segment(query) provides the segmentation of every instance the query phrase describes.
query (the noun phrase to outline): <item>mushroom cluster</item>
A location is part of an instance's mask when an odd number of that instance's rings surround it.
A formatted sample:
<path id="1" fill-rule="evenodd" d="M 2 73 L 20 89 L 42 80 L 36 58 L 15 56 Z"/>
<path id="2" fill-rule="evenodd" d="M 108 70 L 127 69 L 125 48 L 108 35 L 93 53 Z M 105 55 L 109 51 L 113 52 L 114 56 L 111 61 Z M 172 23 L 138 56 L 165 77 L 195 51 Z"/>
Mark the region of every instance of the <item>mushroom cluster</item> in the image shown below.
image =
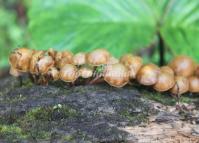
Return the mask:
<path id="1" fill-rule="evenodd" d="M 48 84 L 49 81 L 54 81 L 61 80 L 68 83 L 74 83 L 80 79 L 87 80 L 91 81 L 97 78 L 101 78 L 105 82 L 114 87 L 122 87 L 129 83 L 131 83 L 135 81 L 142 85 L 151 87 L 155 90 L 159 92 L 164 92 L 168 91 L 178 96 L 187 92 L 195 93 L 199 93 L 199 67 L 190 57 L 184 56 L 177 56 L 167 65 L 160 67 L 156 65 L 151 63 L 147 64 L 143 64 L 143 61 L 141 57 L 130 54 L 123 55 L 119 60 L 113 56 L 105 49 L 97 49 L 87 53 L 82 52 L 74 54 L 69 51 L 56 51 L 51 48 L 51 49 L 44 51 L 40 50 L 33 50 L 26 48 L 20 48 L 14 50 L 10 55 L 9 60 L 11 68 L 10 69 L 10 74 L 16 77 L 20 77 L 25 73 L 29 73 L 33 78 L 33 82 L 40 84 Z"/>

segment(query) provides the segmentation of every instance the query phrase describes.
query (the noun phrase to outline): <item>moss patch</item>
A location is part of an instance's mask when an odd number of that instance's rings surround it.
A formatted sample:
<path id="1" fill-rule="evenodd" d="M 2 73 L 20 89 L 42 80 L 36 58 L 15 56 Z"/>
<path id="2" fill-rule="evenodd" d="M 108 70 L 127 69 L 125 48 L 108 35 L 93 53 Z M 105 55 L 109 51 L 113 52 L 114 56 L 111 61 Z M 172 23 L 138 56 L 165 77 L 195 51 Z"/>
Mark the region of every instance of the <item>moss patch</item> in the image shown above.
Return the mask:
<path id="1" fill-rule="evenodd" d="M 18 142 L 26 138 L 27 138 L 27 134 L 24 133 L 21 128 L 20 128 L 15 125 L 0 125 L 0 138 L 3 139 L 8 142 Z"/>
<path id="2" fill-rule="evenodd" d="M 45 121 L 49 121 L 65 119 L 72 117 L 74 117 L 78 115 L 77 111 L 76 110 L 69 107 L 65 105 L 57 104 L 59 105 L 52 106 L 48 106 L 35 108 L 28 112 L 26 114 L 24 119 L 29 119 Z"/>

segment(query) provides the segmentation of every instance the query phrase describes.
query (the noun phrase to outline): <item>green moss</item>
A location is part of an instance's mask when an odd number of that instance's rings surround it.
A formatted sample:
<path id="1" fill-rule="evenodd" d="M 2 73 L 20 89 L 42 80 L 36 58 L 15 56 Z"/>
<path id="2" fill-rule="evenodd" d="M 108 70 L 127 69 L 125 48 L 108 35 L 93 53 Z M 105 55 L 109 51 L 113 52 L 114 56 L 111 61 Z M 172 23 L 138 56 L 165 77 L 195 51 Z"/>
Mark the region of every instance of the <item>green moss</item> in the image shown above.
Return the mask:
<path id="1" fill-rule="evenodd" d="M 36 120 L 50 121 L 55 120 L 64 119 L 74 117 L 78 115 L 77 111 L 65 105 L 61 106 L 63 105 L 58 104 L 58 105 L 46 107 L 39 107 L 34 109 L 30 111 L 26 114 L 25 118 Z"/>
<path id="2" fill-rule="evenodd" d="M 165 105 L 174 106 L 176 103 L 177 101 L 178 100 L 167 93 L 149 92 L 151 93 L 145 91 L 144 94 L 145 97 L 151 100 L 152 100 L 156 101 Z M 189 97 L 185 96 L 187 95 L 182 95 L 179 100 L 180 102 L 185 103 L 189 103 L 193 102 L 193 99 Z"/>
<path id="3" fill-rule="evenodd" d="M 11 104 L 19 103 L 27 99 L 26 98 L 26 97 L 21 94 L 17 95 L 13 96 L 15 97 L 9 98 L 9 101 L 7 101 Z"/>
<path id="4" fill-rule="evenodd" d="M 145 97 L 151 100 L 152 100 L 156 101 L 165 105 L 170 105 L 171 106 L 175 105 L 177 100 L 174 98 L 168 95 L 163 94 L 155 92 L 151 93 L 148 92 L 147 94 L 145 91 L 144 95 Z"/>
<path id="5" fill-rule="evenodd" d="M 124 118 L 126 118 L 131 122 L 145 122 L 149 119 L 147 119 L 147 115 L 145 114 L 140 113 L 142 114 L 133 114 L 127 111 L 124 111 L 120 113 Z"/>
<path id="6" fill-rule="evenodd" d="M 71 135 L 66 135 L 62 137 L 63 142 L 64 141 L 66 141 L 70 142 L 74 140 L 74 137 Z"/>
<path id="7" fill-rule="evenodd" d="M 75 132 L 71 134 L 62 136 L 62 141 L 65 142 L 72 142 L 76 143 L 78 139 L 83 140 L 82 143 L 83 141 L 86 142 L 91 143 L 89 141 L 90 139 L 86 134 L 80 131 L 76 131 L 78 132 Z"/>
<path id="8" fill-rule="evenodd" d="M 22 129 L 14 125 L 0 125 L 0 138 L 6 140 L 8 142 L 18 142 L 26 138 L 27 138 L 27 136 L 22 130 Z"/>

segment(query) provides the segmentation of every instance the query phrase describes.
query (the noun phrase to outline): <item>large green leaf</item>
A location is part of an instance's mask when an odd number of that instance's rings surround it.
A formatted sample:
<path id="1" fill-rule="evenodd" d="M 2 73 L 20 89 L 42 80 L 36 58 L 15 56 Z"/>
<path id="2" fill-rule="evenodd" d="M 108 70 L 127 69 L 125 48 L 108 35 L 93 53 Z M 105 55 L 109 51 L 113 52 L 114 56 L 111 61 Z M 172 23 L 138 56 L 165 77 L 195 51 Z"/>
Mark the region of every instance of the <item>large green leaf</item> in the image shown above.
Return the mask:
<path id="1" fill-rule="evenodd" d="M 114 55 L 119 56 L 124 53 L 133 51 L 133 50 L 144 47 L 150 43 L 154 40 L 155 30 L 155 23 L 153 18 L 153 14 L 148 6 L 145 1 L 129 0 L 60 0 L 56 1 L 56 3 L 52 0 L 34 0 L 31 9 L 29 13 L 30 23 L 29 27 L 32 38 L 33 43 L 35 48 L 39 48 L 45 49 L 51 47 L 58 49 L 68 49 L 76 52 L 81 50 L 86 51 L 96 48 L 103 47 L 109 49 Z"/>
<path id="2" fill-rule="evenodd" d="M 16 16 L 12 11 L 8 11 L 8 10 L 0 6 L 0 18 L 1 16 L 0 25 L 0 68 L 4 67 L 8 65 L 8 56 L 10 52 L 12 49 L 22 45 L 22 31 L 18 25 L 16 23 Z"/>
<path id="3" fill-rule="evenodd" d="M 172 0 L 170 6 L 169 5 L 169 10 L 165 16 L 164 22 L 164 26 L 161 29 L 161 33 L 163 36 L 167 45 L 169 46 L 175 55 L 180 54 L 185 54 L 191 56 L 195 58 L 195 60 L 199 61 L 199 39 L 198 41 L 199 35 L 199 1 L 197 0 Z"/>
<path id="4" fill-rule="evenodd" d="M 159 30 L 167 46 L 171 48 L 174 54 L 188 54 L 192 56 L 196 59 L 198 58 L 197 50 L 199 47 L 199 42 L 197 38 L 199 35 L 198 29 L 199 21 L 199 0 L 55 0 L 33 0 L 30 8 L 29 15 L 30 22 L 29 27 L 30 33 L 32 37 L 32 47 L 40 49 L 46 49 L 50 47 L 53 47 L 60 50 L 65 49 L 71 50 L 75 52 L 82 51 L 88 51 L 95 48 L 104 47 L 110 50 L 114 55 L 119 56 L 127 52 L 135 51 L 148 45 L 156 40 L 156 32 Z"/>

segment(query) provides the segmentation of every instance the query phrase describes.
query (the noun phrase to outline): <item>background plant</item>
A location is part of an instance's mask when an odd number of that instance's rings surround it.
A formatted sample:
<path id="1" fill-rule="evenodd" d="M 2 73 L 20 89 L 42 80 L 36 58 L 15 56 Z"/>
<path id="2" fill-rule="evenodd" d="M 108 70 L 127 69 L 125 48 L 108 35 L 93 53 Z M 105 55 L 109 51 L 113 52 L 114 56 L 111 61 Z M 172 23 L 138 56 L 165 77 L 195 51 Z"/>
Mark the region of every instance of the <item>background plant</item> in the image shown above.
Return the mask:
<path id="1" fill-rule="evenodd" d="M 118 57 L 125 53 L 130 52 L 137 54 L 144 55 L 146 61 L 152 60 L 157 63 L 161 64 L 169 60 L 173 56 L 180 54 L 186 54 L 198 61 L 199 57 L 198 51 L 199 47 L 199 43 L 198 39 L 199 35 L 199 0 L 117 0 L 41 0 L 35 0 L 33 1 L 29 1 L 28 14 L 28 31 L 31 37 L 30 42 L 23 42 L 24 38 L 16 37 L 12 45 L 7 45 L 9 42 L 4 41 L 1 47 L 4 51 L 7 47 L 16 47 L 22 43 L 28 43 L 30 47 L 38 49 L 47 49 L 52 47 L 58 50 L 62 50 L 66 49 L 74 52 L 85 51 L 89 51 L 96 48 L 102 47 L 106 48 L 114 55 Z M 8 33 L 13 33 L 14 30 L 10 30 Z M 3 56 L 3 61 L 5 61 L 5 56 Z M 12 20 L 8 20 L 10 23 Z"/>
<path id="2" fill-rule="evenodd" d="M 25 45 L 26 41 L 25 34 L 26 23 L 25 10 L 25 1 L 19 0 L 8 0 L 4 1 L 0 1 L 0 18 L 1 16 L 0 25 L 0 67 L 4 67 L 7 66 L 8 62 L 8 55 L 12 49 Z"/>

